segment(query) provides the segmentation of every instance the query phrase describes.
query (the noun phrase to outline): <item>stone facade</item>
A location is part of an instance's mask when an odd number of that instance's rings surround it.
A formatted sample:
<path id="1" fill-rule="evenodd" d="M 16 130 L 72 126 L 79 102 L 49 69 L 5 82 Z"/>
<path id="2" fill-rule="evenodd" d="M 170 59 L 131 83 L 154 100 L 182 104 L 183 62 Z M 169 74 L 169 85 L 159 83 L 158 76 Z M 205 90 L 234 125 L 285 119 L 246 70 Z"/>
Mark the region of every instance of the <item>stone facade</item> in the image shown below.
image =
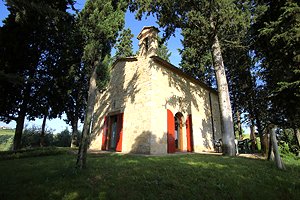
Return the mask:
<path id="1" fill-rule="evenodd" d="M 156 49 L 157 29 L 150 27 L 144 27 L 139 37 L 140 40 L 147 38 L 147 42 L 152 41 L 148 45 L 138 57 L 126 58 L 120 59 L 116 61 L 111 70 L 111 79 L 105 91 L 98 95 L 95 107 L 91 139 L 90 149 L 114 149 L 113 141 L 120 142 L 121 149 L 117 150 L 127 153 L 160 154 L 167 154 L 168 150 L 168 128 L 170 121 L 167 120 L 167 111 L 175 116 L 180 116 L 180 124 L 178 130 L 181 134 L 178 134 L 177 143 L 180 141 L 178 145 L 177 151 L 187 151 L 189 142 L 187 123 L 188 116 L 191 116 L 191 128 L 192 146 L 194 152 L 211 151 L 214 149 L 213 144 L 213 139 L 221 139 L 221 126 L 219 106 L 217 92 L 198 81 L 188 76 L 172 65 L 155 55 Z M 122 112 L 122 123 L 119 117 L 116 123 L 122 129 L 115 128 L 113 116 L 116 116 Z M 140 41 L 140 50 L 145 45 L 145 41 Z M 117 139 L 113 136 L 116 131 L 113 130 L 118 130 Z M 118 134 L 122 133 L 121 139 Z"/>

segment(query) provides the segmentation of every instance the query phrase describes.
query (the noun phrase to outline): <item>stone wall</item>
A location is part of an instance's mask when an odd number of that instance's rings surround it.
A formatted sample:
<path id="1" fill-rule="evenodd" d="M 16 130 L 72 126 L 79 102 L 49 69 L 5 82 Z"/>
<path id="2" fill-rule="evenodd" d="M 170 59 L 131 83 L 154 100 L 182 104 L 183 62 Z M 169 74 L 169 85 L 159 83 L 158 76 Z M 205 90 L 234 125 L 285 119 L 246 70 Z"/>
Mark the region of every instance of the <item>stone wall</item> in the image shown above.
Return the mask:
<path id="1" fill-rule="evenodd" d="M 171 67 L 169 68 L 164 66 L 156 62 L 152 61 L 150 67 L 152 71 L 152 80 L 153 84 L 152 99 L 153 104 L 152 117 L 152 128 L 151 128 L 153 136 L 151 152 L 152 154 L 161 153 L 167 153 L 167 109 L 169 109 L 174 115 L 179 112 L 183 115 L 183 122 L 185 122 L 190 113 L 192 116 L 194 149 L 195 152 L 208 151 L 213 151 L 213 134 L 212 119 L 211 115 L 213 114 L 214 128 L 215 138 L 221 134 L 220 118 L 217 93 L 206 89 L 190 80 L 174 72 Z M 183 150 L 187 149 L 186 127 L 184 123 L 183 129 Z M 211 96 L 212 111 L 211 113 L 209 95 Z"/>
<path id="2" fill-rule="evenodd" d="M 221 129 L 218 99 L 216 93 L 208 90 L 176 73 L 167 67 L 163 66 L 151 58 L 138 57 L 138 59 L 124 60 L 119 61 L 113 68 L 111 74 L 111 80 L 106 91 L 99 95 L 97 103 L 95 107 L 95 112 L 90 149 L 101 149 L 104 119 L 105 116 L 111 115 L 124 112 L 123 137 L 122 152 L 126 153 L 167 154 L 167 109 L 171 110 L 174 116 L 179 111 L 183 116 L 183 121 L 185 124 L 188 114 L 192 114 L 194 148 L 195 152 L 208 151 L 213 150 L 213 143 L 212 113 L 213 115 L 215 139 L 218 139 L 221 134 Z M 187 150 L 186 125 L 182 126 L 183 134 L 183 150 Z M 211 96 L 212 110 L 210 106 L 209 96 Z"/>
<path id="3" fill-rule="evenodd" d="M 111 75 L 111 79 L 106 90 L 101 94 L 99 94 L 97 103 L 95 107 L 94 125 L 93 128 L 90 149 L 100 149 L 101 147 L 104 121 L 104 117 L 123 112 L 124 113 L 123 126 L 123 131 L 122 152 L 128 153 L 130 152 L 135 153 L 137 152 L 150 154 L 150 116 L 149 114 L 151 110 L 150 104 L 151 90 L 151 78 L 150 69 L 146 65 L 145 59 L 140 58 L 139 60 L 126 61 L 126 60 L 119 62 L 112 68 Z"/>

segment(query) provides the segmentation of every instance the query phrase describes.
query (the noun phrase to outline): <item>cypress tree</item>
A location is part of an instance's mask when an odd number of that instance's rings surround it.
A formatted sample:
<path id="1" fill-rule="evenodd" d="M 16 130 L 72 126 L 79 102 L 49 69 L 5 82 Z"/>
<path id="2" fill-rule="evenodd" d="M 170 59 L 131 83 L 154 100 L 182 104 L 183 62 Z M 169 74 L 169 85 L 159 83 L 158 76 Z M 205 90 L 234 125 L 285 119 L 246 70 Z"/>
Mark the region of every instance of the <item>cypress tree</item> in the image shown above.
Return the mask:
<path id="1" fill-rule="evenodd" d="M 170 61 L 171 51 L 170 53 L 167 47 L 167 44 L 163 42 L 161 38 L 160 37 L 158 38 L 159 44 L 157 54 L 159 57 L 169 62 L 170 62 Z"/>
<path id="2" fill-rule="evenodd" d="M 10 122 L 12 120 L 16 121 L 16 125 L 13 149 L 20 149 L 21 140 L 24 123 L 26 117 L 30 120 L 47 115 L 51 117 L 58 115 L 62 112 L 62 106 L 56 102 L 56 97 L 60 96 L 55 83 L 63 73 L 62 72 L 65 68 L 64 56 L 63 56 L 65 40 L 65 25 L 68 24 L 71 17 L 66 11 L 69 6 L 75 2 L 71 1 L 60 0 L 52 1 L 46 1 L 28 0 L 24 1 L 12 0 L 7 2 L 8 9 L 10 13 L 4 22 L 4 26 L 0 28 L 0 70 L 2 75 L 0 87 L 1 94 L 7 94 L 0 98 L 0 119 L 6 122 Z M 12 78 L 17 81 L 7 79 Z M 51 108 L 50 116 L 48 113 Z"/>
<path id="3" fill-rule="evenodd" d="M 117 41 L 116 48 L 116 54 L 115 56 L 116 58 L 127 57 L 133 56 L 133 48 L 132 39 L 134 35 L 132 34 L 130 29 L 129 28 L 127 29 L 123 29 Z"/>
<path id="4" fill-rule="evenodd" d="M 84 40 L 84 46 L 83 61 L 86 66 L 88 66 L 89 76 L 89 86 L 87 103 L 87 107 L 85 113 L 84 123 L 80 146 L 79 148 L 77 162 L 76 164 L 78 168 L 84 168 L 86 165 L 86 154 L 89 142 L 89 132 L 94 108 L 97 89 L 103 89 L 109 80 L 109 73 L 106 59 L 110 54 L 111 50 L 115 43 L 119 32 L 122 28 L 124 24 L 124 18 L 127 5 L 127 1 L 123 0 L 116 1 L 108 0 L 88 0 L 86 3 L 84 8 L 79 15 L 80 25 Z"/>
<path id="5" fill-rule="evenodd" d="M 260 65 L 262 73 L 263 81 L 265 81 L 265 88 L 268 93 L 266 101 L 268 101 L 268 120 L 282 128 L 293 128 L 296 136 L 300 138 L 300 103 L 300 72 L 300 43 L 299 39 L 300 31 L 300 2 L 295 0 L 284 1 L 282 0 L 274 2 L 274 1 L 265 0 L 263 1 L 256 1 L 256 20 L 252 27 L 252 38 L 253 40 L 252 47 L 255 51 L 255 58 L 260 61 Z"/>

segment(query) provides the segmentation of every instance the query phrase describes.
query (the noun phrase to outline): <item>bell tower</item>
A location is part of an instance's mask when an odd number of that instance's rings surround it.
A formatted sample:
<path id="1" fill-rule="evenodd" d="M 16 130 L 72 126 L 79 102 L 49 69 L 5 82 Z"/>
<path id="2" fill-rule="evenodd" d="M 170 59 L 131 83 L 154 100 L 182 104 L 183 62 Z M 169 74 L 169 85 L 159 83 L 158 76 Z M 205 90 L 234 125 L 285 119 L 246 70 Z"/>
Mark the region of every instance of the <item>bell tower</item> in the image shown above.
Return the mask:
<path id="1" fill-rule="evenodd" d="M 141 31 L 137 37 L 137 38 L 139 41 L 139 55 L 137 56 L 143 57 L 157 56 L 158 44 L 158 34 L 159 30 L 156 27 L 152 26 L 145 26 Z"/>

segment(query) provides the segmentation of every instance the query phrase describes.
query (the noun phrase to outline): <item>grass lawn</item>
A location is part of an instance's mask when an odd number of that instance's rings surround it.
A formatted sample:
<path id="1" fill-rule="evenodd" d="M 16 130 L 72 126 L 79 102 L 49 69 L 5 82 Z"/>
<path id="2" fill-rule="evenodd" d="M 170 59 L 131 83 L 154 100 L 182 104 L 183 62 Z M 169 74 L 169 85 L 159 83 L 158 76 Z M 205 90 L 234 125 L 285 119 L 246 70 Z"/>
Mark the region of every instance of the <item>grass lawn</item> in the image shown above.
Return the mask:
<path id="1" fill-rule="evenodd" d="M 0 130 L 0 151 L 5 151 L 9 150 L 13 142 L 14 132 L 14 130 Z"/>
<path id="2" fill-rule="evenodd" d="M 76 155 L 67 154 L 49 156 L 24 158 L 9 160 L 0 160 L 0 199 L 98 199 L 223 199 L 300 199 L 300 160 L 286 160 L 287 171 L 277 170 L 272 162 L 243 158 L 235 158 L 198 154 L 163 156 L 148 156 L 109 154 L 88 155 L 88 168 L 82 171 L 74 169 Z"/>

